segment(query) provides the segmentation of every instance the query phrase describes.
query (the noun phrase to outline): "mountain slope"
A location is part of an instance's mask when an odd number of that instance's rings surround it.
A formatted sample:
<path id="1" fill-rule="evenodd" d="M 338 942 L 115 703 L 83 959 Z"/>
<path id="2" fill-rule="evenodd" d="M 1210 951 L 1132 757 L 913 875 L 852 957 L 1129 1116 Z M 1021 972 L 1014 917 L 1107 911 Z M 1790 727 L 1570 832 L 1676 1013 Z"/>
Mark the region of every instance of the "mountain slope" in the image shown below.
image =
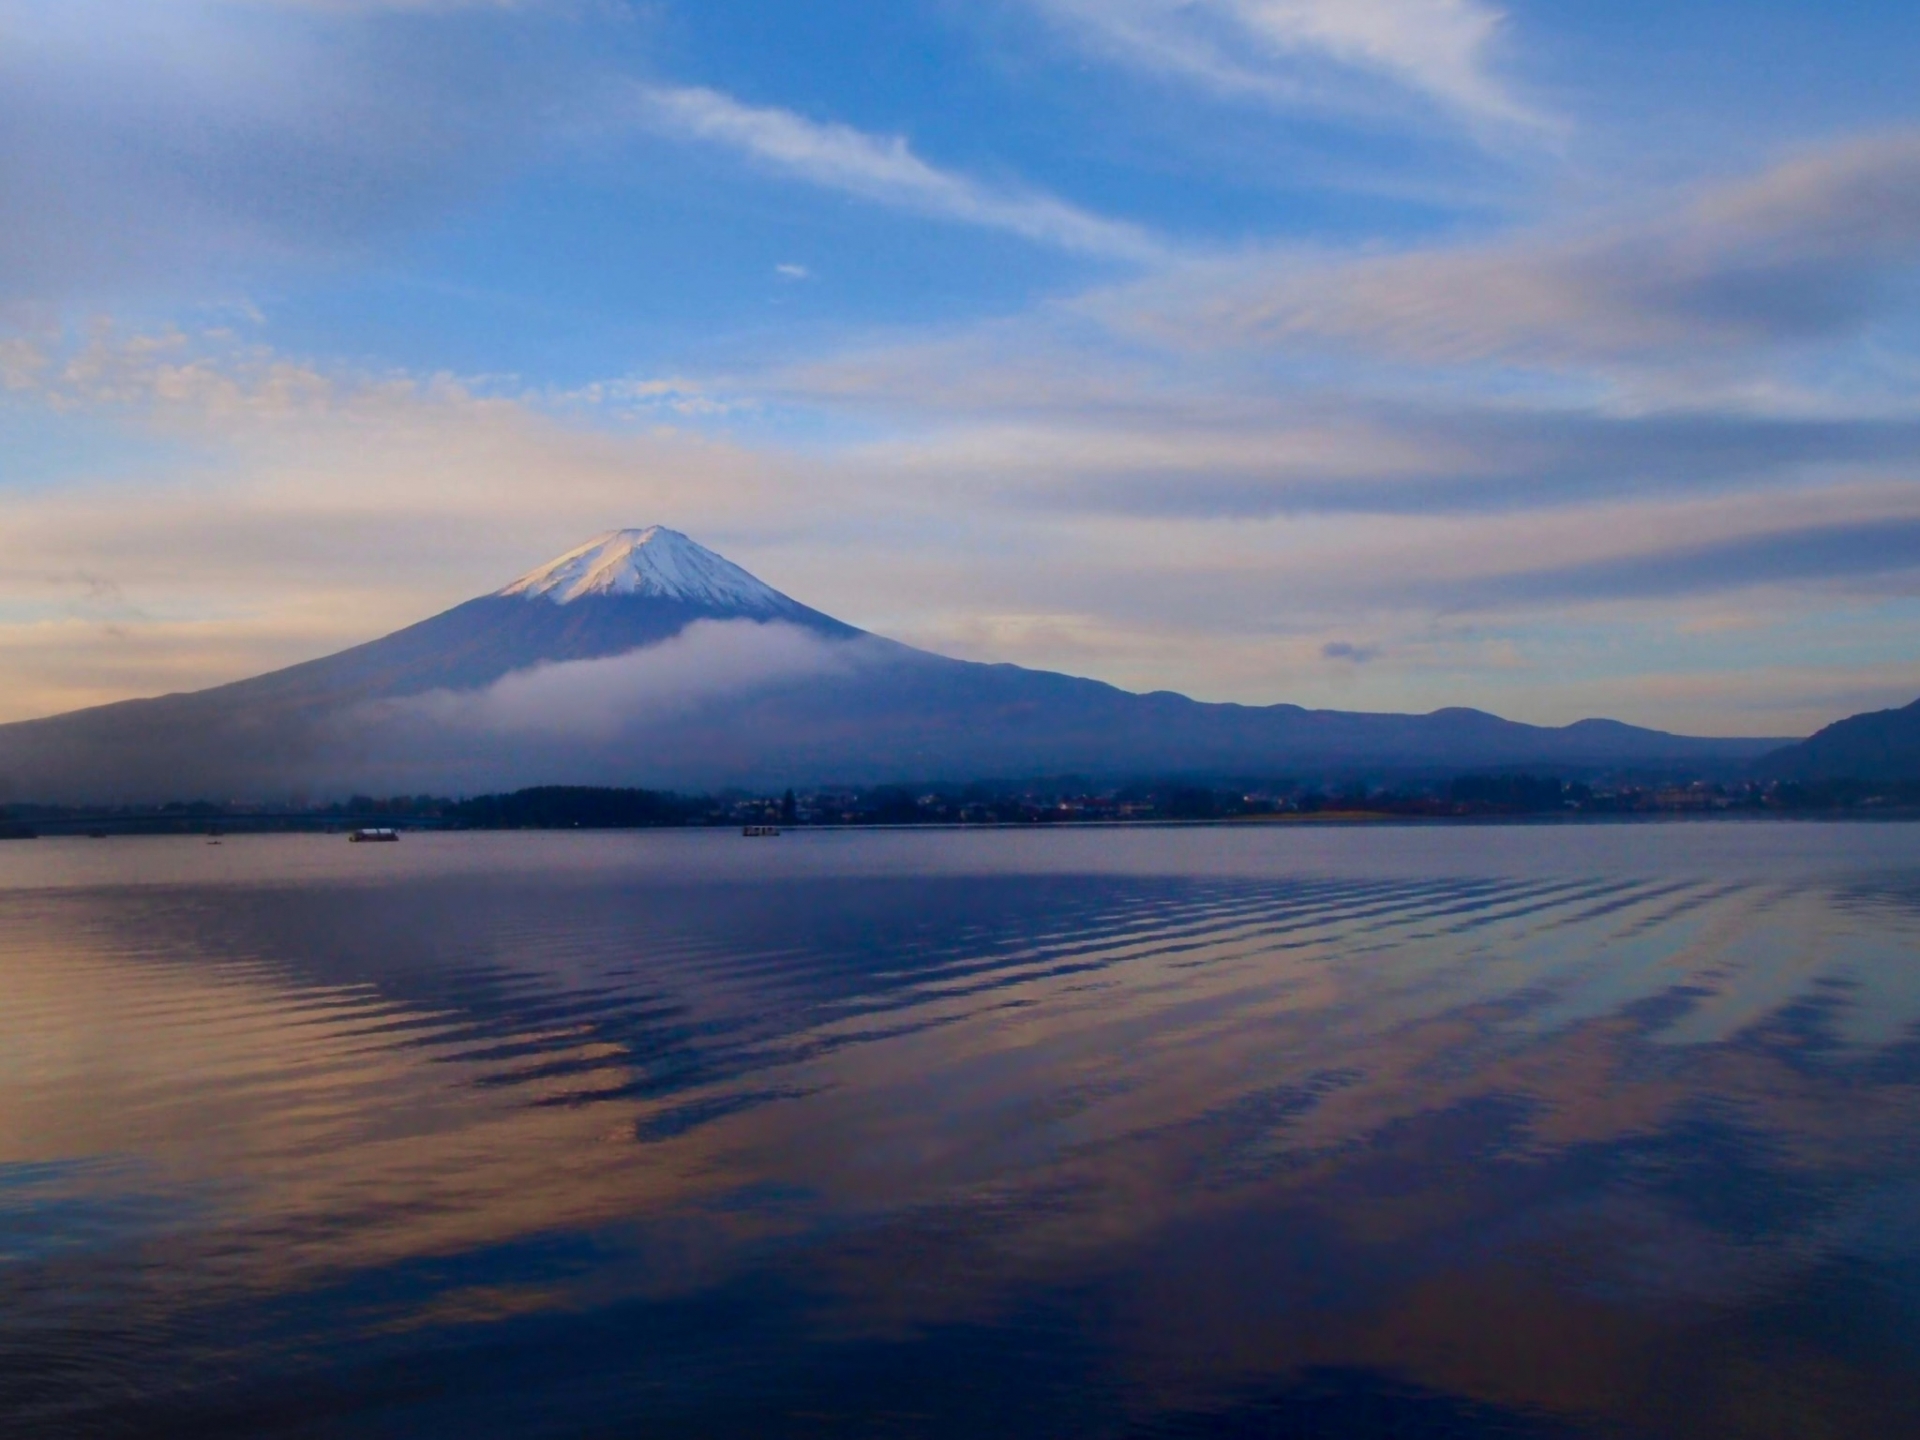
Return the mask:
<path id="1" fill-rule="evenodd" d="M 541 782 L 718 786 L 1084 773 L 1094 775 L 1193 772 L 1257 775 L 1346 768 L 1404 770 L 1512 766 L 1579 768 L 1727 763 L 1749 759 L 1779 742 L 1703 740 L 1594 720 L 1562 728 L 1530 727 L 1466 708 L 1406 716 L 1200 703 L 1168 692 L 1136 695 L 1099 682 L 1013 666 L 956 661 L 872 636 L 794 601 L 681 534 L 658 527 L 605 534 L 496 591 L 376 641 L 280 671 L 200 692 L 126 702 L 0 728 L 0 799 L 224 798 L 345 791 L 472 791 Z"/>
<path id="2" fill-rule="evenodd" d="M 1800 781 L 1849 780 L 1874 781 L 1920 780 L 1920 700 L 1905 707 L 1855 715 L 1829 726 L 1803 741 L 1762 757 L 1755 769 L 1763 778 Z"/>

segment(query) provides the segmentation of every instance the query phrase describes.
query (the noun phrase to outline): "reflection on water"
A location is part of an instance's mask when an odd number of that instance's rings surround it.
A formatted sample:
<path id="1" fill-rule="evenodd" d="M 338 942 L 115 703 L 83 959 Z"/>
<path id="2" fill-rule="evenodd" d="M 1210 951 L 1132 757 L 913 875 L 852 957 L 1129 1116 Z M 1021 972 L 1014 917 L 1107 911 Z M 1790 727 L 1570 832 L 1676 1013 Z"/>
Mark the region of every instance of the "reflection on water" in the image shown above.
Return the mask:
<path id="1" fill-rule="evenodd" d="M 713 836 L 417 836 L 372 858 L 324 837 L 40 843 L 0 857 L 0 1430 L 10 1435 L 782 1435 L 1901 1436 L 1920 1426 L 1920 827 L 1682 825 L 1567 828 L 799 835 L 748 847 Z"/>

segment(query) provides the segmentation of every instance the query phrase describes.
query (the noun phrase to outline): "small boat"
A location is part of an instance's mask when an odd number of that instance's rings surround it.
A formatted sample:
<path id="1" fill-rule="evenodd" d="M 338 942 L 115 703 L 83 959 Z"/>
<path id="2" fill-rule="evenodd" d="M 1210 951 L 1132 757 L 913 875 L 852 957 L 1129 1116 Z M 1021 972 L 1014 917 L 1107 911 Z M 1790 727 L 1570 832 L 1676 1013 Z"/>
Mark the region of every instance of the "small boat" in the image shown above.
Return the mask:
<path id="1" fill-rule="evenodd" d="M 743 837 L 764 838 L 777 837 L 782 833 L 777 826 L 764 824 L 754 825 L 743 826 L 742 833 Z"/>
<path id="2" fill-rule="evenodd" d="M 353 843 L 372 842 L 397 842 L 400 837 L 395 829 L 388 827 L 360 827 L 349 831 L 348 840 Z"/>

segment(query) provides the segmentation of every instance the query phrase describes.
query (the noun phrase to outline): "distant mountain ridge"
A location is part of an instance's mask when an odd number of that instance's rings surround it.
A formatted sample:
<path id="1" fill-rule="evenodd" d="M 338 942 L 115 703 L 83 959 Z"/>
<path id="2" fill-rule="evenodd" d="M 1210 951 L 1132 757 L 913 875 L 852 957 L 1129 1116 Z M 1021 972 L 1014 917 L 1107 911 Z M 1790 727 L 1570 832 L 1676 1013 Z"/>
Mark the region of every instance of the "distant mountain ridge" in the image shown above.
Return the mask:
<path id="1" fill-rule="evenodd" d="M 1109 776 L 1193 774 L 1264 776 L 1337 769 L 1445 769 L 1743 763 L 1781 742 L 1691 738 L 1595 719 L 1560 728 L 1524 725 L 1468 708 L 1399 715 L 1202 703 L 1170 692 L 1137 695 L 1100 682 L 1015 666 L 954 660 L 871 635 L 792 599 L 680 533 L 659 526 L 602 534 L 500 589 L 377 640 L 275 672 L 198 692 L 130 701 L 0 727 L 0 799 L 53 801 L 435 791 L 469 793 L 543 782 L 703 787 L 1078 774 Z"/>
<path id="2" fill-rule="evenodd" d="M 1764 778 L 1787 781 L 1811 782 L 1840 780 L 1873 781 L 1920 780 L 1920 699 L 1904 707 L 1859 714 L 1832 724 L 1805 740 L 1762 757 L 1755 771 Z"/>

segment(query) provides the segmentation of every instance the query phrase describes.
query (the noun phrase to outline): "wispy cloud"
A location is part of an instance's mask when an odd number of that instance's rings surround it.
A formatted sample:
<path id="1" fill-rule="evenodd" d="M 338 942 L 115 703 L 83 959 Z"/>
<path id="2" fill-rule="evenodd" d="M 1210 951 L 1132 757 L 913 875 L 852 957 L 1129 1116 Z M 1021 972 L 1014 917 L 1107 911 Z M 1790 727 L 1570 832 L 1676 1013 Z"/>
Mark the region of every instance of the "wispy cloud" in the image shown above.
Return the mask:
<path id="1" fill-rule="evenodd" d="M 915 153 L 905 137 L 873 134 L 835 123 L 819 123 L 783 109 L 749 106 L 723 93 L 700 87 L 644 87 L 637 92 L 641 117 L 661 130 L 734 150 L 760 165 L 802 181 L 910 212 L 1015 234 L 1033 242 L 1081 253 L 1135 262 L 1162 259 L 1164 247 L 1140 227 L 1097 215 L 1042 192 L 993 185 L 932 165 Z"/>
<path id="2" fill-rule="evenodd" d="M 1156 340 L 1185 348 L 1219 346 L 1262 348 L 1331 342 L 1390 361 L 1452 366 L 1486 361 L 1537 365 L 1754 363 L 1762 347 L 1834 340 L 1858 331 L 1888 305 L 1888 281 L 1920 266 L 1920 132 L 1902 131 L 1797 155 L 1749 179 L 1709 186 L 1657 212 L 1630 218 L 1591 216 L 1576 234 L 1567 227 L 1450 249 L 1430 248 L 1350 260 L 1271 255 L 1190 266 L 1177 274 L 1093 299 L 1091 309 L 1118 328 L 1151 331 Z"/>
<path id="3" fill-rule="evenodd" d="M 994 476 L 1006 495 L 1022 494 L 1035 504 L 1144 516 L 1265 516 L 1319 512 L 1371 514 L 1486 514 L 1565 506 L 1595 499 L 1757 491 L 1894 469 L 1920 470 L 1920 421 L 1800 420 L 1711 411 L 1618 417 L 1562 407 L 1517 408 L 1460 404 L 1443 411 L 1416 404 L 1361 403 L 1284 409 L 1277 401 L 1266 417 L 1230 422 L 1081 422 L 944 433 L 915 454 L 902 445 L 881 452 L 903 466 L 923 458 L 948 470 Z"/>
<path id="4" fill-rule="evenodd" d="M 1096 49 L 1134 66 L 1198 82 L 1216 91 L 1297 103 L 1332 104 L 1332 87 L 1317 83 L 1310 67 L 1330 65 L 1373 75 L 1419 94 L 1475 122 L 1540 129 L 1546 122 L 1513 95 L 1492 68 L 1504 16 L 1481 0 L 1029 0 Z"/>
<path id="5" fill-rule="evenodd" d="M 1664 209 L 1597 217 L 1582 236 L 1562 230 L 1347 259 L 1272 253 L 1175 265 L 1149 277 L 931 340 L 817 361 L 779 378 L 793 396 L 895 418 L 899 430 L 869 446 L 869 463 L 938 474 L 973 491 L 1069 510 L 1195 518 L 1313 513 L 1492 514 L 1629 498 L 1780 490 L 1920 472 L 1920 402 L 1911 355 L 1912 277 L 1920 271 L 1920 137 L 1908 132 L 1803 153 L 1756 175 L 1672 197 Z"/>
<path id="6" fill-rule="evenodd" d="M 1910 592 L 1920 571 L 1920 517 L 1884 514 L 1859 522 L 1821 523 L 1735 535 L 1702 543 L 1620 555 L 1575 564 L 1490 575 L 1441 588 L 1446 605 L 1464 608 L 1498 608 L 1526 602 L 1564 602 L 1692 596 L 1755 587 L 1838 581 L 1857 587 L 1888 577 L 1905 577 L 1899 588 Z"/>

